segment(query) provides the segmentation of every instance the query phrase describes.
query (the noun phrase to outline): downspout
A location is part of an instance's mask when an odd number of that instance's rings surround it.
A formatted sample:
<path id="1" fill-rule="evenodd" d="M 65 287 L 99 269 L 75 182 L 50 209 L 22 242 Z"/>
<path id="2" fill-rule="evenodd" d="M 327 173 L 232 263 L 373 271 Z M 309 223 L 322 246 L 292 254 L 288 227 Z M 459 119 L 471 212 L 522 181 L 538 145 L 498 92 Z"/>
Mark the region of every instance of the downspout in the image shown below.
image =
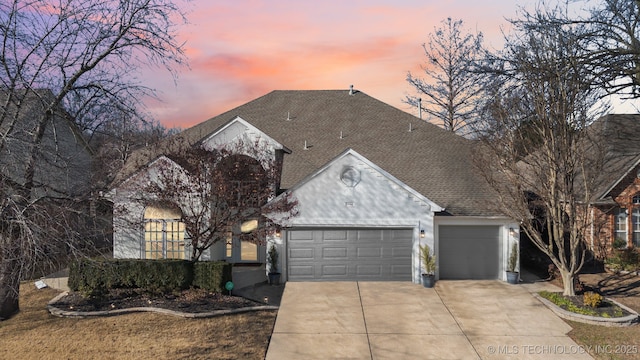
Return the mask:
<path id="1" fill-rule="evenodd" d="M 419 285 L 421 277 L 422 269 L 422 258 L 420 255 L 420 246 L 422 246 L 422 240 L 420 236 L 422 227 L 421 222 L 419 219 L 418 223 L 417 236 L 418 244 L 417 255 L 418 253 L 417 259 L 418 257 L 418 274 L 416 277 L 415 269 L 414 267 L 414 272 L 412 275 L 412 282 L 416 284 L 416 278 Z M 414 248 L 413 257 L 416 253 L 416 249 Z M 434 242 L 435 244 L 435 240 L 434 238 Z"/>
<path id="2" fill-rule="evenodd" d="M 591 206 L 590 210 L 590 230 L 591 236 L 590 243 L 591 251 L 594 251 L 594 236 L 595 232 L 594 225 L 594 210 L 593 206 Z"/>

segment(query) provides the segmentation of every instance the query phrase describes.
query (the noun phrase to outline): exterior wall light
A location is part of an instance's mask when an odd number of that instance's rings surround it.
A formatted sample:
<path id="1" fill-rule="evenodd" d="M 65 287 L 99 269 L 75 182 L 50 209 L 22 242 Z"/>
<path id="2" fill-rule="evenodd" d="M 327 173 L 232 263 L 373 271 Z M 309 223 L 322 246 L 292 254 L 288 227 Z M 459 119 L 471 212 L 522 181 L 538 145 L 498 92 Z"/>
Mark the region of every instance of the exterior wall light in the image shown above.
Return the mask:
<path id="1" fill-rule="evenodd" d="M 425 235 L 425 231 L 426 230 L 422 229 L 420 231 L 420 238 L 425 238 L 426 234 Z"/>
<path id="2" fill-rule="evenodd" d="M 511 236 L 515 236 L 517 233 L 515 228 L 511 228 L 509 229 L 509 233 Z"/>

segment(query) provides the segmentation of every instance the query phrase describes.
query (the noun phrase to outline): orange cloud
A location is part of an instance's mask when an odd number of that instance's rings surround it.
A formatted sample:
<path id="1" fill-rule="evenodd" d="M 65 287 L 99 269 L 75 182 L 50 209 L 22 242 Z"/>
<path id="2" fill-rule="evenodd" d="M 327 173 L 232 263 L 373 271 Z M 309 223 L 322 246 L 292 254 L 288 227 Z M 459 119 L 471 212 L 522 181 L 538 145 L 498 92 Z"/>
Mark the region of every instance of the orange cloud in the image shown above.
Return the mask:
<path id="1" fill-rule="evenodd" d="M 500 44 L 499 27 L 506 24 L 504 18 L 515 14 L 516 5 L 538 0 L 491 0 L 475 3 L 464 0 L 425 1 L 421 0 L 394 1 L 390 0 L 374 0 L 345 2 L 329 0 L 325 2 L 284 1 L 272 2 L 260 1 L 202 2 L 196 5 L 191 14 L 192 25 L 186 29 L 182 36 L 188 43 L 187 53 L 190 58 L 190 70 L 181 72 L 177 87 L 167 80 L 158 79 L 155 73 L 150 76 L 151 86 L 164 90 L 165 104 L 151 106 L 151 110 L 164 124 L 187 126 L 204 120 L 275 89 L 347 89 L 351 83 L 358 89 L 404 110 L 414 111 L 402 103 L 403 97 L 412 91 L 405 79 L 408 71 L 419 75 L 424 56 L 421 46 L 438 23 L 448 16 L 463 19 L 470 30 L 484 31 L 486 39 L 496 46 Z"/>

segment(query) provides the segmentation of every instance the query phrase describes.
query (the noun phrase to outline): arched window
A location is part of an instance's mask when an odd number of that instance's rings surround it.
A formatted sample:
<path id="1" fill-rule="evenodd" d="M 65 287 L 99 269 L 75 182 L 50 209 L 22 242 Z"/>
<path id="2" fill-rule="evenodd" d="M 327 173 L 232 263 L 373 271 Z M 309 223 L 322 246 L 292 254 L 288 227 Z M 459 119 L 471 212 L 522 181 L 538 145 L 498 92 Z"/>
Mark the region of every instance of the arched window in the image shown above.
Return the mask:
<path id="1" fill-rule="evenodd" d="M 220 183 L 218 184 L 226 195 L 229 206 L 246 208 L 249 207 L 258 207 L 264 205 L 267 200 L 269 185 L 266 172 L 259 162 L 255 159 L 245 155 L 232 155 L 220 162 L 217 167 L 217 177 L 214 181 Z"/>
<path id="2" fill-rule="evenodd" d="M 156 206 L 149 206 L 145 209 L 144 216 L 145 259 L 183 259 L 186 257 L 185 248 L 185 227 L 183 222 L 181 222 L 182 213 L 177 207 Z"/>

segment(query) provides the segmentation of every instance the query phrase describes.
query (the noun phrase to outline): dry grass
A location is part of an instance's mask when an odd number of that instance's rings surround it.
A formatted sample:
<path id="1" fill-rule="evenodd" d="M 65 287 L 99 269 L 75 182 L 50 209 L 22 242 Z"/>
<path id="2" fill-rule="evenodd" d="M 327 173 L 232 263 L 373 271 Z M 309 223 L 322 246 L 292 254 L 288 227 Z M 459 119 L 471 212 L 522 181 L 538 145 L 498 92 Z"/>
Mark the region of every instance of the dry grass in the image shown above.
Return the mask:
<path id="1" fill-rule="evenodd" d="M 586 349 L 591 349 L 590 355 L 597 359 L 622 359 L 626 360 L 635 359 L 640 359 L 640 326 L 636 325 L 631 327 L 607 327 L 567 321 L 573 329 L 569 334 L 571 338 Z"/>
<path id="2" fill-rule="evenodd" d="M 46 310 L 46 303 L 58 293 L 51 289 L 36 290 L 32 282 L 22 283 L 20 300 L 21 312 L 11 319 L 0 323 L 0 359 L 161 359 L 264 359 L 269 340 L 275 321 L 276 311 L 263 311 L 205 319 L 186 319 L 165 315 L 141 313 L 102 318 L 72 319 L 52 317 Z"/>
<path id="3" fill-rule="evenodd" d="M 640 359 L 640 325 L 628 327 L 609 327 L 590 325 L 568 321 L 573 330 L 568 334 L 572 339 L 587 349 L 591 347 L 590 355 L 597 359 Z M 588 285 L 598 289 L 605 296 L 612 298 L 640 313 L 640 277 L 633 275 L 615 275 L 602 273 L 600 274 L 581 274 L 579 279 Z"/>

